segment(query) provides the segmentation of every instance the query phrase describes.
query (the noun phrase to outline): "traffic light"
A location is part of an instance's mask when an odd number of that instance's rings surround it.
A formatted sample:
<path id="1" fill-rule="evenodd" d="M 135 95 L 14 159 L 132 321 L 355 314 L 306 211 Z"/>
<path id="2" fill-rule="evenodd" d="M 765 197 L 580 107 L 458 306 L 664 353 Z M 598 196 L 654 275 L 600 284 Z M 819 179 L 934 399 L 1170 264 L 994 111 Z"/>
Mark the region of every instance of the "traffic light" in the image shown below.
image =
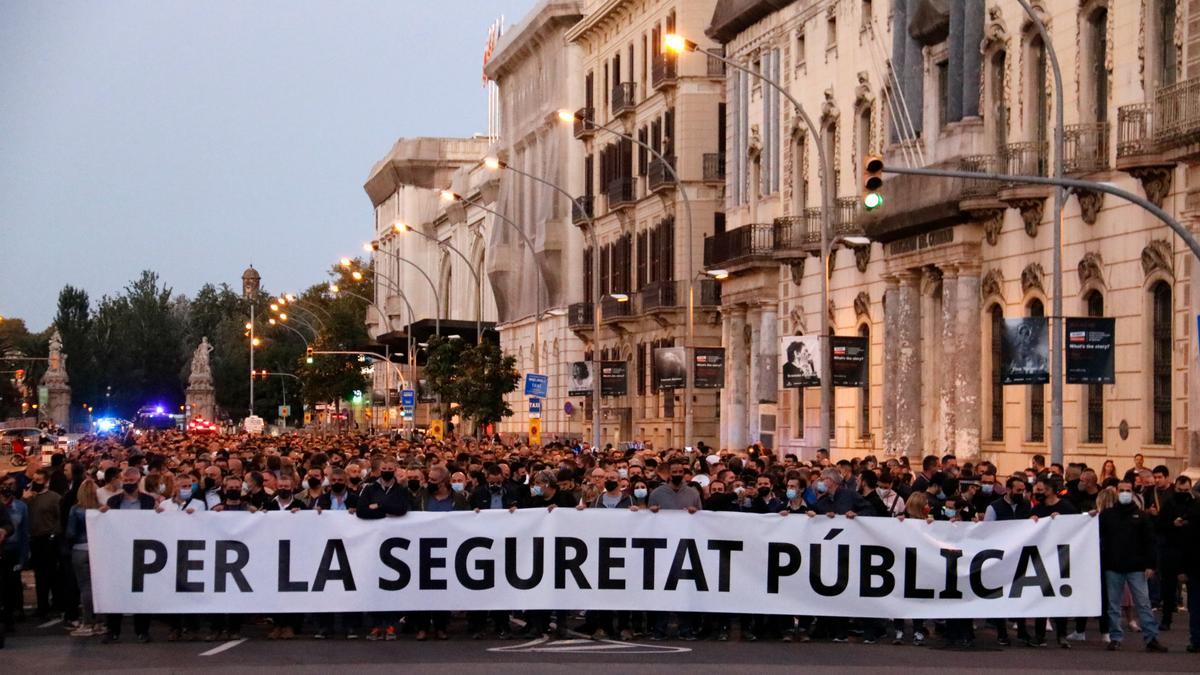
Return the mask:
<path id="1" fill-rule="evenodd" d="M 883 176 L 884 162 L 882 157 L 877 155 L 869 155 L 864 159 L 863 172 L 863 190 L 862 203 L 865 210 L 871 211 L 882 206 L 884 201 L 883 197 L 879 192 L 883 182 Z"/>
<path id="2" fill-rule="evenodd" d="M 17 369 L 14 374 L 14 379 L 17 381 L 24 381 L 26 372 L 24 369 Z"/>
<path id="3" fill-rule="evenodd" d="M 306 347 L 306 363 L 310 365 L 314 363 L 314 349 L 311 347 Z"/>

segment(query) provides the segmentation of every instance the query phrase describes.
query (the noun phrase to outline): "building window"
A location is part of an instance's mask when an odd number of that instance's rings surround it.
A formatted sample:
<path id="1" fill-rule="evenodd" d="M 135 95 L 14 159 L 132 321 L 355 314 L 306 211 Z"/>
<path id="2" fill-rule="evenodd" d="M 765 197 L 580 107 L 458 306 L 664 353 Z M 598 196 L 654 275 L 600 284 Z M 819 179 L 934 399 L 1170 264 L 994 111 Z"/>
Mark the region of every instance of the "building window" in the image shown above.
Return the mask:
<path id="1" fill-rule="evenodd" d="M 855 152 L 857 161 L 861 164 L 865 161 L 866 156 L 871 153 L 871 144 L 870 146 L 873 117 L 871 105 L 866 105 L 860 111 L 858 117 Z"/>
<path id="2" fill-rule="evenodd" d="M 1048 118 L 1049 104 L 1047 88 L 1047 69 L 1046 52 L 1040 35 L 1034 35 L 1028 41 L 1026 55 L 1026 100 L 1030 102 L 1026 129 L 1029 140 L 1045 144 L 1048 137 Z"/>
<path id="3" fill-rule="evenodd" d="M 939 127 L 944 127 L 948 121 L 949 93 L 949 59 L 940 61 L 935 65 L 936 71 L 936 77 Z"/>
<path id="4" fill-rule="evenodd" d="M 822 141 L 825 145 L 825 151 L 827 159 L 833 166 L 833 179 L 834 195 L 840 194 L 840 174 L 837 149 L 837 125 L 836 122 L 826 126 L 824 130 L 824 137 Z"/>
<path id="5" fill-rule="evenodd" d="M 1009 106 L 1005 93 L 1006 54 L 1005 50 L 996 50 L 988 60 L 988 79 L 987 83 L 988 105 L 985 114 L 991 116 L 991 135 L 994 150 L 1001 151 L 1008 143 Z"/>
<path id="6" fill-rule="evenodd" d="M 1004 440 L 1004 388 L 1002 382 L 1001 371 L 1002 357 L 1001 346 L 1004 329 L 1004 320 L 1003 311 L 1000 305 L 996 304 L 991 307 L 991 430 L 990 439 L 999 442 Z"/>
<path id="7" fill-rule="evenodd" d="M 1097 384 L 1090 384 L 1085 387 L 1086 406 L 1085 433 L 1086 442 L 1099 444 L 1104 442 L 1104 408 L 1103 385 Z M 1098 291 L 1092 290 L 1085 297 L 1087 316 L 1092 317 L 1104 317 L 1104 302 L 1103 295 Z"/>
<path id="8" fill-rule="evenodd" d="M 648 362 L 647 355 L 648 345 L 642 343 L 637 345 L 636 367 L 637 379 L 636 391 L 639 396 L 644 395 L 646 390 L 647 366 Z"/>
<path id="9" fill-rule="evenodd" d="M 861 30 L 869 30 L 871 27 L 873 19 L 873 4 L 872 0 L 862 0 L 860 4 L 861 24 Z"/>
<path id="10" fill-rule="evenodd" d="M 865 339 L 867 347 L 864 369 L 865 374 L 859 395 L 859 438 L 869 438 L 871 434 L 870 413 L 870 371 L 871 367 L 870 356 L 870 329 L 868 325 L 862 325 L 859 330 L 859 337 Z"/>
<path id="11" fill-rule="evenodd" d="M 1030 443 L 1041 443 L 1045 441 L 1045 385 L 1028 385 L 1028 418 L 1029 426 L 1027 438 Z M 1045 317 L 1044 306 L 1041 301 L 1035 299 L 1029 303 L 1027 316 L 1032 317 Z"/>
<path id="12" fill-rule="evenodd" d="M 806 62 L 806 38 L 805 33 L 802 29 L 796 32 L 795 49 L 795 64 L 797 68 L 804 66 Z"/>
<path id="13" fill-rule="evenodd" d="M 1107 110 L 1109 86 L 1108 72 L 1105 63 L 1107 48 L 1107 33 L 1108 13 L 1106 7 L 1099 7 L 1087 16 L 1083 26 L 1081 40 L 1084 50 L 1081 72 L 1083 78 L 1081 90 L 1081 106 L 1085 119 L 1099 123 L 1107 121 Z"/>
<path id="14" fill-rule="evenodd" d="M 1152 348 L 1153 370 L 1152 376 L 1153 436 L 1152 441 L 1156 444 L 1170 444 L 1172 439 L 1172 294 L 1170 286 L 1166 282 L 1160 281 L 1151 288 L 1152 312 Z"/>
<path id="15" fill-rule="evenodd" d="M 1177 0 L 1152 0 L 1147 8 L 1146 25 L 1147 62 L 1144 67 L 1151 79 L 1147 83 L 1147 93 L 1151 93 L 1158 88 L 1174 84 L 1177 80 L 1177 60 L 1174 40 L 1177 17 Z"/>
<path id="16" fill-rule="evenodd" d="M 837 45 L 837 22 L 836 13 L 830 12 L 827 16 L 827 49 L 834 49 Z"/>

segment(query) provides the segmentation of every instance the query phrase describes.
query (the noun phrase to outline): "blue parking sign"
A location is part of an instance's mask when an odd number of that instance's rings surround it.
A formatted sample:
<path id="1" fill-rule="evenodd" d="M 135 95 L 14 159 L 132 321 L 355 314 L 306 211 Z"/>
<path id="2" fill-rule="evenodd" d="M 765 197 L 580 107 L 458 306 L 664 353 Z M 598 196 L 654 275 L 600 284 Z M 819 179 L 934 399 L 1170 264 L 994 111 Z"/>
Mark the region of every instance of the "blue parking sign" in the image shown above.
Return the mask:
<path id="1" fill-rule="evenodd" d="M 524 394 L 528 397 L 535 397 L 544 398 L 548 396 L 548 376 L 543 374 L 527 373 L 525 379 L 525 385 Z"/>
<path id="2" fill-rule="evenodd" d="M 401 390 L 401 403 L 404 408 L 410 409 L 415 407 L 416 399 L 416 394 L 415 390 L 409 389 Z"/>

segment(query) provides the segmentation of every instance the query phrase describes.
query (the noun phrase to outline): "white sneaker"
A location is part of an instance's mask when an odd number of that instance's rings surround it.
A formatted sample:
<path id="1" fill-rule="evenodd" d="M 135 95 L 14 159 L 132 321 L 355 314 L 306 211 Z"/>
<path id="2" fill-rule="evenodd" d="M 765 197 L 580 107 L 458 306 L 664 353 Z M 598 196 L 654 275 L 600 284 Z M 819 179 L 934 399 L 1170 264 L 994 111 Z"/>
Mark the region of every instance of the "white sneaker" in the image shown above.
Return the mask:
<path id="1" fill-rule="evenodd" d="M 1107 632 L 1102 634 L 1102 643 L 1107 644 L 1111 642 L 1111 638 L 1109 634 Z"/>
<path id="2" fill-rule="evenodd" d="M 1066 640 L 1071 641 L 1081 642 L 1086 641 L 1086 634 L 1078 631 L 1075 631 L 1070 633 L 1066 636 Z"/>
<path id="3" fill-rule="evenodd" d="M 898 645 L 903 643 L 904 634 L 904 630 L 896 630 L 894 634 L 894 639 L 893 644 Z"/>
<path id="4" fill-rule="evenodd" d="M 87 625 L 81 625 L 70 632 L 70 636 L 75 637 L 90 637 L 96 635 L 92 627 Z"/>
<path id="5" fill-rule="evenodd" d="M 1129 621 L 1129 627 L 1132 632 L 1141 632 L 1141 628 L 1139 624 L 1135 621 Z"/>

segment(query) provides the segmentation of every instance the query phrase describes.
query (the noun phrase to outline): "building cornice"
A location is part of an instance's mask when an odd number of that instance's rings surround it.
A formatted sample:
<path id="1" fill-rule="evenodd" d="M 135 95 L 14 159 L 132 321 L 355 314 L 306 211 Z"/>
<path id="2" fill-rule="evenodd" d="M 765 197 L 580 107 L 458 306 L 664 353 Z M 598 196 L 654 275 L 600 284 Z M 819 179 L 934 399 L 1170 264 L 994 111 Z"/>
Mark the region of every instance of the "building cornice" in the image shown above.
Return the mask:
<path id="1" fill-rule="evenodd" d="M 525 20 L 503 36 L 483 71 L 490 80 L 499 81 L 514 70 L 518 62 L 532 55 L 537 46 L 549 39 L 553 39 L 569 26 L 577 24 L 583 16 L 580 6 L 580 0 L 543 0 L 530 11 Z"/>

